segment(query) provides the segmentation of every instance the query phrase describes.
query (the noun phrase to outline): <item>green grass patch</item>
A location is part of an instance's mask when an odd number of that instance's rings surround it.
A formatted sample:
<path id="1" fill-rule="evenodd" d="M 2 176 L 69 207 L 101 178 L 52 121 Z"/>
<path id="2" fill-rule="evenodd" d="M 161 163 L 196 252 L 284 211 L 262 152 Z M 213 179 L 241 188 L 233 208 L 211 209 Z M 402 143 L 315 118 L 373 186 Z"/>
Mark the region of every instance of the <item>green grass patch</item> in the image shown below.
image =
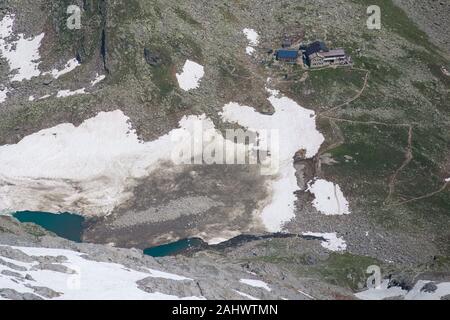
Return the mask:
<path id="1" fill-rule="evenodd" d="M 392 0 L 353 0 L 355 3 L 363 5 L 367 7 L 371 5 L 378 5 L 381 9 L 381 21 L 382 27 L 394 32 L 407 40 L 431 50 L 435 51 L 435 47 L 430 42 L 427 35 L 411 20 L 403 10 L 395 5 Z"/>
<path id="2" fill-rule="evenodd" d="M 320 274 L 325 281 L 332 284 L 349 288 L 353 290 L 356 290 L 366 283 L 369 274 L 366 273 L 367 268 L 372 265 L 377 265 L 381 267 L 382 263 L 375 259 L 370 257 L 351 255 L 353 254 L 347 253 L 341 254 L 337 253 L 332 253 L 329 257 L 321 266 L 316 268 L 316 272 Z"/>
<path id="3" fill-rule="evenodd" d="M 290 90 L 299 101 L 306 105 L 333 107 L 346 102 L 354 97 L 362 89 L 364 82 L 365 72 L 348 68 L 341 68 L 310 71 L 308 77 L 304 82 L 298 81 L 303 74 L 303 70 L 298 74 L 291 77 L 291 81 Z"/>
<path id="4" fill-rule="evenodd" d="M 196 27 L 201 27 L 201 23 L 200 23 L 194 19 L 191 15 L 182 9 L 178 7 L 174 9 L 175 14 L 181 19 L 190 25 Z"/>
<path id="5" fill-rule="evenodd" d="M 390 65 L 385 61 L 383 61 L 373 58 L 365 56 L 360 57 L 356 56 L 353 59 L 358 66 L 367 70 L 370 71 L 370 84 L 373 84 L 375 82 L 382 84 L 384 84 L 387 82 L 391 82 L 394 80 L 399 80 L 402 75 L 401 71 L 397 68 Z"/>
<path id="6" fill-rule="evenodd" d="M 176 87 L 173 77 L 173 69 L 172 64 L 168 63 L 152 68 L 151 75 L 153 83 L 157 86 L 159 90 L 162 97 L 168 96 Z"/>
<path id="7" fill-rule="evenodd" d="M 376 125 L 357 124 L 344 122 L 337 122 L 344 136 L 345 143 L 330 151 L 334 159 L 340 162 L 332 167 L 338 169 L 344 174 L 358 174 L 374 176 L 386 176 L 395 170 L 404 161 L 404 151 L 407 144 L 407 128 Z M 344 156 L 350 156 L 354 160 L 349 160 Z"/>
<path id="8" fill-rule="evenodd" d="M 167 40 L 168 45 L 172 51 L 180 54 L 184 56 L 190 57 L 200 63 L 203 61 L 203 54 L 201 46 L 194 40 L 194 38 L 186 34 L 184 34 L 177 37 L 169 37 Z"/>
<path id="9" fill-rule="evenodd" d="M 232 13 L 228 7 L 222 7 L 221 6 L 220 11 L 222 15 L 225 20 L 226 21 L 230 23 L 237 23 L 238 21 L 237 17 Z"/>
<path id="10" fill-rule="evenodd" d="M 426 269 L 430 269 L 436 272 L 443 272 L 448 273 L 448 272 L 450 269 L 450 256 L 435 256 L 433 259 L 433 261 L 431 263 L 427 264 Z"/>
<path id="11" fill-rule="evenodd" d="M 301 277 L 313 277 L 331 284 L 345 287 L 354 290 L 364 286 L 369 275 L 366 272 L 367 268 L 372 265 L 384 266 L 381 262 L 375 259 L 370 257 L 354 255 L 349 253 L 332 253 L 327 257 L 320 257 L 313 253 L 308 253 L 296 254 L 287 246 L 285 241 L 277 241 L 274 239 L 271 241 L 265 241 L 257 245 L 265 250 L 265 254 L 240 260 L 244 262 L 252 261 L 273 264 L 291 271 Z"/>
<path id="12" fill-rule="evenodd" d="M 225 93 L 229 92 L 230 97 L 236 94 L 239 94 L 246 90 L 251 89 L 251 74 L 245 67 L 245 66 L 237 62 L 237 60 L 227 59 L 220 59 L 217 63 L 221 88 L 224 88 L 223 92 Z"/>

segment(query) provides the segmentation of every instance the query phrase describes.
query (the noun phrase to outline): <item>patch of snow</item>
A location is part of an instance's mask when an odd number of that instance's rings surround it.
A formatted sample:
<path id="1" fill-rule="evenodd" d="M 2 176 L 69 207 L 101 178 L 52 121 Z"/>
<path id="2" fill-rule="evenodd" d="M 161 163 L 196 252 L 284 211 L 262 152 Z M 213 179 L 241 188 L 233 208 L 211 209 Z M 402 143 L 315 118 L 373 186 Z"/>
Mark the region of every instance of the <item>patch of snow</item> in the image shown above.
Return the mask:
<path id="1" fill-rule="evenodd" d="M 49 72 L 45 72 L 44 75 L 46 74 L 50 74 L 56 79 L 60 78 L 59 77 L 72 71 L 80 65 L 79 61 L 75 58 L 73 58 L 67 62 L 62 70 L 54 69 L 53 70 Z"/>
<path id="2" fill-rule="evenodd" d="M 199 87 L 199 83 L 204 75 L 204 67 L 198 63 L 188 60 L 186 60 L 181 74 L 176 73 L 176 75 L 180 88 L 184 90 L 184 91 L 188 91 Z"/>
<path id="3" fill-rule="evenodd" d="M 406 300 L 440 300 L 442 297 L 450 294 L 450 282 L 435 283 L 437 289 L 433 292 L 428 292 L 421 290 L 425 285 L 432 281 L 421 280 L 417 281 L 414 287 L 409 291 L 404 290 L 396 286 L 388 288 L 389 280 L 386 279 L 382 281 L 380 286 L 376 288 L 372 288 L 355 294 L 356 297 L 363 300 L 381 300 L 398 296 L 402 297 Z"/>
<path id="4" fill-rule="evenodd" d="M 306 236 L 321 237 L 325 239 L 326 240 L 321 242 L 322 247 L 332 251 L 345 251 L 347 247 L 345 240 L 341 237 L 338 237 L 336 233 L 319 233 L 308 232 L 302 234 Z"/>
<path id="5" fill-rule="evenodd" d="M 313 183 L 309 182 L 307 191 L 311 192 L 315 197 L 313 201 L 313 206 L 320 212 L 326 215 L 339 215 L 350 214 L 349 208 L 349 204 L 338 185 L 323 179 L 317 179 Z"/>
<path id="6" fill-rule="evenodd" d="M 372 288 L 365 291 L 360 292 L 354 295 L 359 299 L 366 300 L 381 300 L 387 298 L 399 296 L 403 296 L 408 292 L 397 286 L 388 288 L 389 282 L 389 280 L 383 280 L 380 286 L 376 288 Z"/>
<path id="7" fill-rule="evenodd" d="M 266 229 L 271 232 L 280 232 L 285 224 L 295 216 L 294 207 L 296 199 L 295 192 L 300 189 L 298 185 L 294 165 L 294 155 L 301 149 L 305 150 L 305 158 L 311 158 L 315 156 L 324 140 L 323 135 L 317 130 L 314 111 L 303 108 L 290 98 L 282 96 L 279 91 L 267 89 L 270 94 L 269 101 L 276 111 L 271 115 L 261 114 L 251 107 L 242 106 L 237 103 L 230 103 L 224 106 L 221 116 L 224 121 L 237 123 L 251 131 L 259 134 L 259 149 L 265 149 L 269 151 L 272 164 L 280 164 L 274 171 L 278 176 L 271 184 L 272 196 L 272 201 L 262 210 L 261 217 Z"/>
<path id="8" fill-rule="evenodd" d="M 246 46 L 246 52 L 248 55 L 252 55 L 255 51 L 256 50 L 252 47 L 248 46 L 247 48 Z"/>
<path id="9" fill-rule="evenodd" d="M 32 78 L 40 75 L 39 67 L 40 61 L 39 49 L 44 36 L 44 32 L 34 37 L 26 38 L 24 34 L 18 34 L 16 40 L 7 41 L 7 38 L 13 36 L 13 27 L 15 19 L 15 15 L 11 14 L 7 14 L 0 22 L 0 55 L 7 60 L 12 73 L 15 72 L 11 77 L 11 81 L 18 81 L 29 80 Z"/>
<path id="10" fill-rule="evenodd" d="M 67 90 L 62 90 L 58 91 L 57 96 L 57 98 L 67 97 L 75 95 L 83 94 L 87 94 L 87 91 L 86 93 L 85 88 L 80 88 L 82 89 L 74 90 L 75 91 Z"/>
<path id="11" fill-rule="evenodd" d="M 213 238 L 209 240 L 208 241 L 208 245 L 216 245 L 227 241 L 231 238 L 215 237 L 217 238 Z"/>
<path id="12" fill-rule="evenodd" d="M 157 270 L 151 269 L 147 269 L 151 272 L 150 277 L 166 279 L 178 281 L 192 281 L 192 279 L 181 276 L 175 274 L 164 272 Z"/>
<path id="13" fill-rule="evenodd" d="M 241 233 L 240 231 L 223 229 L 219 232 L 214 232 L 214 234 L 210 234 L 206 232 L 200 232 L 194 235 L 195 238 L 200 238 L 209 245 L 216 245 L 227 241 L 231 239 L 240 235 Z M 226 140 L 224 145 L 225 150 L 230 150 L 236 146 L 236 151 L 240 154 L 246 154 L 247 151 L 245 146 L 237 144 L 231 143 L 230 144 L 231 140 Z M 222 138 L 220 135 L 219 142 Z M 231 154 L 232 152 L 228 153 Z M 224 204 L 219 204 L 222 205 Z"/>
<path id="14" fill-rule="evenodd" d="M 6 101 L 7 97 L 7 93 L 9 92 L 9 89 L 5 87 L 2 89 L 0 89 L 0 104 Z"/>
<path id="15" fill-rule="evenodd" d="M 271 290 L 271 289 L 268 285 L 268 284 L 263 281 L 259 280 L 247 279 L 240 279 L 240 282 L 247 285 L 258 288 L 261 288 L 266 290 L 270 292 Z"/>
<path id="16" fill-rule="evenodd" d="M 226 151 L 228 147 L 235 149 L 238 145 L 238 152 L 247 152 L 248 146 L 237 144 L 226 139 L 216 130 L 213 123 L 203 115 L 184 117 L 180 122 L 180 128 L 173 130 L 168 134 L 148 143 L 140 142 L 126 116 L 120 111 L 101 113 L 97 116 L 87 120 L 77 128 L 70 124 L 64 124 L 32 134 L 15 145 L 0 147 L 0 195 L 0 211 L 21 211 L 21 209 L 51 212 L 81 212 L 87 216 L 108 214 L 118 205 L 129 199 L 132 195 L 128 190 L 140 178 L 147 176 L 157 167 L 160 160 L 173 160 L 173 150 L 180 145 L 191 145 L 191 139 L 199 125 L 207 132 L 219 141 L 226 141 Z M 316 128 L 315 113 L 300 106 L 293 100 L 283 96 L 278 91 L 267 89 L 270 94 L 269 100 L 275 111 L 273 115 L 260 114 L 251 107 L 242 106 L 236 103 L 230 103 L 225 106 L 221 115 L 224 121 L 238 123 L 259 135 L 258 145 L 253 147 L 269 151 L 274 177 L 271 183 L 272 201 L 262 209 L 260 214 L 266 228 L 272 232 L 280 232 L 284 224 L 294 217 L 295 192 L 299 189 L 293 157 L 298 150 L 303 149 L 306 157 L 311 158 L 317 153 L 324 139 L 322 134 Z M 268 131 L 274 131 L 275 140 L 263 133 Z M 187 159 L 195 158 L 198 153 L 196 149 Z M 227 238 L 216 234 L 214 238 Z M 234 152 L 225 152 L 225 154 L 232 154 L 234 159 Z M 52 200 L 48 198 L 48 194 L 52 194 Z"/>
<path id="17" fill-rule="evenodd" d="M 242 292 L 241 292 L 237 290 L 233 290 L 237 293 L 245 298 L 249 299 L 250 300 L 261 300 L 257 298 Z"/>
<path id="18" fill-rule="evenodd" d="M 107 77 L 104 75 L 99 75 L 97 72 L 95 79 L 91 81 L 91 86 L 94 86 L 105 79 Z"/>
<path id="19" fill-rule="evenodd" d="M 259 44 L 259 36 L 257 32 L 254 29 L 246 28 L 242 30 L 244 31 L 243 32 L 247 38 L 248 42 L 249 42 L 249 46 L 246 47 L 246 52 L 248 55 L 252 55 L 255 51 L 255 48 L 253 48 Z"/>
<path id="20" fill-rule="evenodd" d="M 301 294 L 305 296 L 310 299 L 315 300 L 316 300 L 315 298 L 307 293 L 305 293 L 305 292 L 298 289 L 297 291 Z"/>
<path id="21" fill-rule="evenodd" d="M 39 98 L 37 99 L 39 100 L 43 100 L 48 98 L 52 96 L 51 94 L 47 94 Z"/>
<path id="22" fill-rule="evenodd" d="M 439 300 L 443 297 L 450 294 L 450 282 L 435 283 L 436 287 L 437 287 L 436 291 L 432 292 L 427 292 L 421 289 L 426 285 L 432 281 L 419 280 L 416 284 L 413 289 L 408 292 L 405 297 L 405 300 Z"/>
<path id="23" fill-rule="evenodd" d="M 249 28 L 245 28 L 244 30 L 243 28 L 243 33 L 244 33 L 248 40 L 250 45 L 255 46 L 257 46 L 259 43 L 259 36 L 257 32 L 253 29 Z"/>
<path id="24" fill-rule="evenodd" d="M 13 34 L 13 28 L 15 17 L 15 15 L 7 14 L 6 14 L 0 22 L 0 39 L 2 39 L 2 41 Z"/>
<path id="25" fill-rule="evenodd" d="M 141 299 L 155 300 L 196 299 L 203 299 L 203 297 L 181 297 L 159 292 L 148 293 L 143 291 L 138 288 L 136 282 L 158 272 L 152 269 L 152 274 L 131 270 L 119 264 L 92 261 L 82 257 L 83 253 L 67 250 L 60 249 L 38 248 L 12 247 L 30 256 L 36 257 L 49 256 L 62 256 L 67 258 L 67 262 L 59 263 L 74 272 L 70 274 L 48 270 L 40 270 L 34 267 L 37 262 L 27 263 L 21 263 L 21 265 L 26 267 L 28 271 L 14 271 L 23 275 L 28 274 L 36 281 L 31 281 L 24 279 L 21 282 L 15 281 L 14 277 L 2 275 L 0 278 L 0 288 L 8 288 L 13 289 L 21 293 L 28 292 L 32 294 L 33 290 L 27 286 L 33 286 L 46 287 L 63 294 L 55 299 L 62 300 L 70 300 L 74 299 L 89 300 L 93 299 L 100 300 L 109 299 L 118 300 Z M 0 264 L 0 272 L 6 267 Z"/>
<path id="26" fill-rule="evenodd" d="M 30 101 L 31 102 L 35 100 L 35 98 L 32 94 L 30 97 L 29 95 L 28 101 Z"/>

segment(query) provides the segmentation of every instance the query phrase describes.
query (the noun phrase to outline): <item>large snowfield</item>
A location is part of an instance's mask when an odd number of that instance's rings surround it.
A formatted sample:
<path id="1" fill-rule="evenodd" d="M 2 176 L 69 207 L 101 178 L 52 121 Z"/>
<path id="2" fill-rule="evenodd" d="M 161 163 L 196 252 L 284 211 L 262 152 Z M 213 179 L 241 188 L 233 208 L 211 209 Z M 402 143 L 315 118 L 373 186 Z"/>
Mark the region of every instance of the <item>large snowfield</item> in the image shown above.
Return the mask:
<path id="1" fill-rule="evenodd" d="M 271 200 L 260 212 L 261 221 L 269 232 L 282 232 L 285 224 L 295 217 L 295 192 L 299 190 L 294 165 L 294 154 L 303 148 L 307 159 L 315 156 L 324 140 L 323 135 L 317 130 L 314 112 L 304 108 L 275 90 L 266 89 L 270 95 L 268 99 L 275 111 L 273 115 L 260 114 L 255 109 L 232 102 L 224 106 L 221 116 L 224 121 L 237 123 L 258 135 L 258 143 L 247 146 L 225 139 L 205 115 L 184 117 L 179 123 L 179 127 L 153 141 L 145 142 L 140 141 L 129 120 L 120 110 L 99 113 L 96 117 L 86 120 L 78 128 L 68 123 L 45 129 L 26 137 L 14 145 L 0 146 L 0 204 L 0 212 L 11 212 L 27 210 L 51 212 L 78 212 L 86 216 L 96 216 L 108 215 L 118 206 L 132 197 L 131 191 L 137 180 L 148 175 L 159 166 L 161 161 L 171 161 L 175 164 L 190 164 L 192 159 L 205 160 L 203 146 L 205 141 L 212 141 L 224 150 L 224 162 L 215 163 L 233 163 L 235 153 L 245 155 L 256 161 L 253 151 L 268 151 L 269 155 L 265 174 L 274 176 L 269 187 L 272 193 Z M 323 180 L 318 180 L 309 189 L 316 197 L 315 207 L 326 214 L 348 214 L 348 204 L 338 186 L 327 182 L 327 188 L 314 187 Z M 59 93 L 58 98 L 84 92 L 63 91 Z M 332 195 L 335 203 L 322 205 Z M 214 238 L 220 237 L 226 240 L 222 235 L 210 235 Z"/>
<path id="2" fill-rule="evenodd" d="M 268 89 L 269 99 L 275 110 L 273 115 L 260 114 L 254 108 L 231 102 L 224 106 L 221 116 L 225 122 L 234 122 L 259 135 L 257 145 L 252 144 L 247 147 L 227 141 L 215 128 L 211 120 L 204 115 L 184 117 L 177 128 L 153 141 L 143 143 L 139 140 L 130 123 L 128 117 L 119 110 L 112 112 L 101 112 L 96 117 L 86 120 L 78 128 L 68 123 L 45 129 L 26 137 L 14 145 L 0 146 L 0 212 L 9 212 L 28 210 L 54 212 L 78 212 L 87 216 L 110 214 L 115 208 L 129 199 L 136 180 L 149 175 L 163 161 L 172 161 L 179 164 L 203 154 L 203 150 L 191 150 L 183 156 L 177 155 L 174 160 L 174 151 L 196 142 L 196 131 L 201 130 L 200 139 L 207 138 L 225 146 L 225 158 L 230 156 L 228 150 L 238 148 L 237 153 L 246 154 L 254 161 L 254 151 L 268 151 L 269 168 L 263 174 L 275 176 L 269 187 L 271 194 L 270 199 L 259 214 L 266 229 L 271 232 L 283 231 L 285 224 L 295 217 L 295 192 L 299 190 L 293 159 L 297 151 L 304 150 L 306 158 L 313 158 L 325 139 L 317 129 L 314 111 L 303 108 L 293 100 L 282 95 L 279 91 Z M 15 46 L 5 40 L 13 34 L 14 15 L 6 15 L 0 23 L 0 52 L 9 62 L 11 70 L 18 70 L 11 80 L 23 80 L 39 75 L 39 46 L 44 34 L 26 39 L 21 34 Z M 323 180 L 318 180 L 308 189 L 317 199 L 312 203 L 318 211 L 327 214 L 349 214 L 348 205 L 339 187 L 330 182 L 325 185 L 320 184 Z M 205 73 L 204 66 L 187 59 L 180 74 L 175 74 L 181 89 L 187 91 L 198 88 Z M 62 69 L 55 68 L 43 74 L 51 74 L 56 80 L 81 65 L 74 57 L 66 63 Z M 253 29 L 246 27 L 243 31 L 252 52 L 259 43 L 259 34 Z M 87 93 L 85 87 L 77 90 L 59 90 L 56 94 L 57 99 Z M 90 86 L 104 80 L 105 76 L 97 74 Z M 0 103 L 5 100 L 8 89 L 4 88 L 0 93 Z M 31 95 L 29 102 L 35 101 L 35 97 Z"/>
<path id="3" fill-rule="evenodd" d="M 145 272 L 133 270 L 119 264 L 98 262 L 84 258 L 82 253 L 68 250 L 57 249 L 22 247 L 11 247 L 23 255 L 27 255 L 21 261 L 10 259 L 0 255 L 0 259 L 7 263 L 0 265 L 0 289 L 13 289 L 19 293 L 34 293 L 33 287 L 46 287 L 60 294 L 53 299 L 75 300 L 104 300 L 108 299 L 119 300 L 148 299 L 154 300 L 203 299 L 203 297 L 180 297 L 160 292 L 149 293 L 139 289 L 136 282 L 148 277 L 164 279 L 170 281 L 191 281 L 191 279 L 178 275 L 150 269 Z M 58 261 L 64 261 L 59 263 L 53 263 L 53 268 L 41 270 L 36 266 L 40 264 L 38 259 L 45 256 L 58 257 Z M 21 275 L 18 277 L 13 275 L 13 273 Z M 55 265 L 61 267 L 55 269 Z M 62 271 L 66 269 L 68 273 Z M 35 292 L 38 296 L 40 292 Z M 39 297 L 48 298 L 43 296 Z"/>
<path id="4" fill-rule="evenodd" d="M 260 145 L 268 148 L 272 157 L 277 157 L 273 161 L 279 164 L 278 176 L 271 186 L 273 194 L 271 203 L 264 208 L 261 215 L 266 229 L 272 232 L 277 232 L 282 230 L 284 224 L 292 219 L 295 215 L 295 209 L 294 205 L 296 198 L 294 192 L 300 189 L 297 182 L 294 165 L 294 154 L 301 149 L 305 149 L 307 158 L 311 158 L 316 155 L 324 139 L 323 135 L 316 129 L 315 115 L 313 111 L 303 108 L 292 99 L 282 96 L 278 91 L 268 90 L 270 94 L 269 100 L 275 110 L 274 115 L 265 115 L 257 112 L 254 108 L 233 103 L 227 104 L 221 114 L 224 121 L 235 122 L 251 131 L 258 133 L 261 138 Z M 278 135 L 276 141 L 265 141 L 266 137 L 270 137 L 270 133 Z"/>
<path id="5" fill-rule="evenodd" d="M 85 215 L 107 215 L 117 206 L 131 197 L 130 191 L 135 180 L 149 175 L 154 169 L 158 168 L 160 161 L 175 161 L 180 164 L 189 163 L 192 157 L 202 156 L 203 149 L 189 150 L 193 139 L 202 139 L 204 135 L 215 136 L 215 141 L 221 142 L 226 148 L 235 150 L 239 153 L 248 150 L 242 145 L 237 145 L 223 138 L 219 132 L 215 130 L 213 122 L 203 115 L 184 117 L 180 122 L 180 127 L 154 141 L 144 142 L 140 141 L 131 126 L 129 119 L 121 111 L 101 112 L 95 117 L 87 120 L 77 127 L 68 123 L 45 129 L 26 137 L 14 145 L 0 146 L 0 208 L 0 212 L 12 212 L 26 210 L 53 212 L 79 212 Z"/>

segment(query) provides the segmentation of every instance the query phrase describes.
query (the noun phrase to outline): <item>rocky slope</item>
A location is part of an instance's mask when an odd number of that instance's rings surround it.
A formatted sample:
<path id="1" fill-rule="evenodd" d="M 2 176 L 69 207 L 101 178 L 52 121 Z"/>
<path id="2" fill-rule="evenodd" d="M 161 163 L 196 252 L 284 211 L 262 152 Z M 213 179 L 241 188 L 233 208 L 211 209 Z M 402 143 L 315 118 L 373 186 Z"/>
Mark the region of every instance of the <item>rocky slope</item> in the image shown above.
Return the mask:
<path id="1" fill-rule="evenodd" d="M 227 243 L 184 255 L 161 258 L 146 257 L 138 249 L 120 249 L 104 245 L 78 244 L 57 237 L 31 225 L 22 224 L 4 216 L 0 221 L 1 230 L 0 237 L 0 299 L 158 299 L 233 299 L 237 300 L 280 299 L 310 300 L 319 299 L 379 299 L 383 298 L 412 299 L 444 299 L 448 294 L 448 284 L 445 274 L 428 270 L 447 270 L 448 262 L 431 260 L 429 264 L 408 271 L 395 269 L 392 265 L 384 265 L 388 279 L 383 282 L 383 290 L 370 291 L 362 290 L 366 276 L 362 271 L 365 266 L 377 262 L 373 259 L 339 254 L 331 254 L 320 246 L 321 239 L 309 238 L 273 238 Z M 355 296 L 356 291 L 363 291 Z"/>
<path id="2" fill-rule="evenodd" d="M 76 297 L 58 287 L 48 287 L 45 278 L 38 284 L 26 278 L 27 272 L 38 281 L 35 271 L 49 267 L 66 272 L 69 263 L 90 264 L 73 252 L 28 251 L 22 247 L 60 248 L 85 253 L 91 260 L 112 262 L 134 270 L 130 281 L 137 298 L 158 292 L 176 297 L 239 298 L 244 293 L 256 298 L 321 299 L 351 298 L 366 285 L 366 268 L 372 264 L 381 265 L 384 276 L 393 275 L 393 284 L 400 284 L 408 292 L 418 280 L 444 282 L 449 280 L 450 183 L 449 102 L 450 86 L 446 15 L 439 1 L 410 2 L 397 0 L 351 1 L 184 1 L 133 0 L 127 1 L 49 1 L 5 0 L 0 6 L 0 210 L 7 215 L 15 211 L 77 212 L 89 218 L 82 240 L 95 244 L 74 244 L 46 234 L 41 229 L 2 218 L 0 228 L 2 281 L 8 281 L 1 295 L 6 298 Z M 169 138 L 181 131 L 190 132 L 200 123 L 214 129 L 213 136 L 226 142 L 225 129 L 240 128 L 259 138 L 263 129 L 275 128 L 282 134 L 280 175 L 261 175 L 262 165 L 177 165 L 172 162 Z M 274 62 L 268 51 L 279 47 L 285 35 L 306 42 L 322 38 L 332 47 L 344 47 L 353 57 L 354 67 L 311 71 Z M 213 244 L 242 234 L 269 235 L 268 239 L 230 243 L 181 256 L 153 260 L 137 251 L 110 247 L 143 248 L 196 235 Z M 188 92 L 179 80 L 187 61 L 194 61 L 203 68 L 198 80 Z M 367 30 L 366 8 L 375 3 L 382 9 L 382 30 Z M 81 29 L 67 29 L 67 7 L 75 3 L 82 9 Z M 180 275 L 193 280 L 177 280 L 153 277 L 148 268 Z M 272 291 L 247 286 L 239 280 L 253 277 L 268 284 Z M 281 231 L 297 236 L 274 239 L 270 233 Z M 38 258 L 56 253 L 68 258 Z M 218 273 L 221 286 L 213 285 Z M 407 297 L 407 292 L 399 291 L 398 296 Z"/>
<path id="3" fill-rule="evenodd" d="M 324 283 L 317 283 L 310 289 L 311 279 L 297 277 L 289 271 L 284 271 L 257 262 L 253 264 L 239 258 L 232 258 L 222 250 L 206 250 L 187 256 L 180 256 L 154 259 L 135 249 L 118 249 L 107 246 L 87 244 L 77 244 L 47 234 L 42 230 L 27 230 L 21 225 L 8 218 L 0 219 L 2 227 L 0 251 L 0 297 L 7 299 L 81 299 L 175 299 L 179 298 L 194 299 L 311 299 L 312 293 L 318 298 L 332 299 L 334 295 L 352 297 L 351 291 Z M 33 234 L 40 233 L 37 239 Z M 307 240 L 301 242 L 307 245 Z"/>

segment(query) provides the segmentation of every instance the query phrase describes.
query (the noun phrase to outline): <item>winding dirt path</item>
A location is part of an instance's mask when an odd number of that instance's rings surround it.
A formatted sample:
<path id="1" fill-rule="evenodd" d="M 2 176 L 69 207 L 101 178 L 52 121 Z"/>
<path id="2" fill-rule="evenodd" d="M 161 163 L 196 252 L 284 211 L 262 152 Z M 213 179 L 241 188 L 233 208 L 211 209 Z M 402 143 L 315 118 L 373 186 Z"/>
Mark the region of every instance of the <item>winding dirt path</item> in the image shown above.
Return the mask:
<path id="1" fill-rule="evenodd" d="M 322 114 L 317 116 L 336 121 L 351 123 L 355 124 L 372 125 L 390 126 L 395 127 L 406 127 L 408 128 L 412 126 L 412 124 L 400 123 L 388 123 L 376 121 L 362 121 L 346 119 L 329 116 Z"/>
<path id="2" fill-rule="evenodd" d="M 413 125 L 409 124 L 399 123 L 387 123 L 375 121 L 360 121 L 354 120 L 344 119 L 328 116 L 321 114 L 321 117 L 329 119 L 331 125 L 339 128 L 335 123 L 335 121 L 338 121 L 355 124 L 372 125 L 378 125 L 396 127 L 403 127 L 408 128 L 408 143 L 405 152 L 405 159 L 401 165 L 394 173 L 389 179 L 388 190 L 388 195 L 384 202 L 385 205 L 390 203 L 393 196 L 395 192 L 395 188 L 398 176 L 403 169 L 410 163 L 413 158 L 412 147 Z M 337 147 L 345 142 L 345 138 L 341 132 L 339 135 L 339 140 L 335 143 L 329 146 L 320 153 L 321 155 Z M 316 171 L 320 172 L 321 165 L 316 164 Z M 316 159 L 320 164 L 320 156 Z M 333 127 L 333 131 L 335 130 Z"/>
<path id="3" fill-rule="evenodd" d="M 364 80 L 363 86 L 354 97 L 343 103 L 330 109 L 318 114 L 318 116 L 323 115 L 341 108 L 344 106 L 348 105 L 359 98 L 364 92 L 367 86 L 369 78 L 370 72 L 370 71 L 365 69 L 355 68 L 352 67 L 351 70 L 362 71 L 366 72 Z"/>
<path id="4" fill-rule="evenodd" d="M 426 199 L 431 197 L 442 192 L 449 186 L 450 186 L 450 181 L 446 182 L 445 182 L 443 186 L 439 189 L 435 191 L 428 194 L 410 199 L 405 201 L 399 202 L 395 204 L 396 206 L 405 204 L 420 200 Z"/>
<path id="5" fill-rule="evenodd" d="M 397 183 L 397 178 L 400 172 L 410 163 L 413 158 L 412 147 L 412 142 L 413 130 L 412 126 L 409 126 L 408 135 L 408 144 L 405 153 L 405 159 L 401 166 L 399 167 L 391 177 L 389 181 L 389 192 L 387 197 L 384 202 L 386 204 L 390 204 L 393 195 L 395 191 L 396 181 Z"/>
<path id="6" fill-rule="evenodd" d="M 450 184 L 450 182 L 446 182 L 440 189 L 428 194 L 404 201 L 392 204 L 392 199 L 395 193 L 395 189 L 399 175 L 408 165 L 413 159 L 412 145 L 413 141 L 413 124 L 399 123 L 388 123 L 377 121 L 360 121 L 340 118 L 327 115 L 330 113 L 350 104 L 360 98 L 368 86 L 370 71 L 366 69 L 352 67 L 351 70 L 366 72 L 362 88 L 358 91 L 356 95 L 351 98 L 347 101 L 318 114 L 317 112 L 317 118 L 321 117 L 329 120 L 334 134 L 338 137 L 337 141 L 333 143 L 321 151 L 315 158 L 315 175 L 321 175 L 320 156 L 329 151 L 345 143 L 345 138 L 342 132 L 336 122 L 343 122 L 355 124 L 370 125 L 378 125 L 392 127 L 403 127 L 408 129 L 408 140 L 405 152 L 405 159 L 398 169 L 390 176 L 388 186 L 388 195 L 384 202 L 385 205 L 400 205 L 428 198 L 433 196 L 445 190 Z M 317 72 L 326 69 L 331 68 L 331 66 L 317 69 L 309 69 L 308 72 Z M 233 74 L 235 70 L 230 71 L 226 69 L 231 75 L 239 77 L 246 78 L 238 75 Z M 256 74 L 260 80 L 264 80 L 261 75 Z M 253 77 L 255 72 L 252 69 Z M 306 80 L 307 75 L 304 80 Z"/>

